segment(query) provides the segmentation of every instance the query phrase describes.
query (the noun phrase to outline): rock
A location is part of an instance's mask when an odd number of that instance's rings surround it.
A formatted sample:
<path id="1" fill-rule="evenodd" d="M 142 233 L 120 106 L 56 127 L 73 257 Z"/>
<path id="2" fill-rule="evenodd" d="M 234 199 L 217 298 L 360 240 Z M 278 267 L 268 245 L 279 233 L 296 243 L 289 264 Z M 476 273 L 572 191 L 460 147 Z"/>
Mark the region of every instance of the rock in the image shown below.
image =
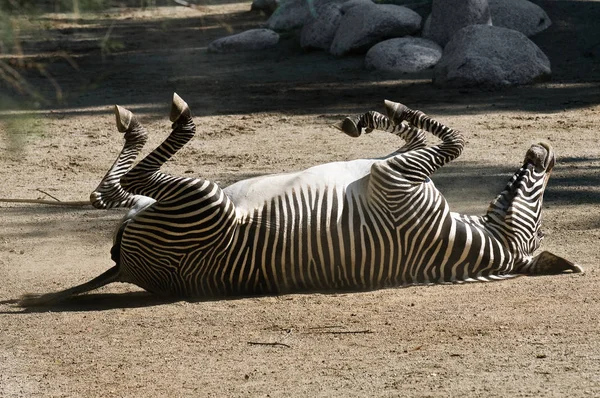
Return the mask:
<path id="1" fill-rule="evenodd" d="M 340 3 L 344 0 L 280 0 L 278 8 L 275 11 L 267 21 L 266 23 L 268 28 L 277 31 L 288 31 L 301 28 L 312 19 L 315 17 L 317 8 L 318 9 L 323 5 L 330 3 Z"/>
<path id="2" fill-rule="evenodd" d="M 311 19 L 310 22 L 306 23 L 302 29 L 300 40 L 302 49 L 316 49 L 329 50 L 330 47 L 340 23 L 342 17 L 341 4 L 337 3 L 330 3 L 322 6 L 317 10 L 315 18 Z"/>
<path id="3" fill-rule="evenodd" d="M 436 42 L 444 47 L 456 31 L 467 26 L 478 24 L 491 25 L 492 22 L 488 0 L 433 0 L 431 14 L 425 24 L 422 36 Z"/>
<path id="4" fill-rule="evenodd" d="M 419 14 L 422 18 L 426 18 L 431 12 L 432 4 L 432 0 L 379 0 L 378 3 L 381 4 L 391 4 L 404 6 L 411 9 Z"/>
<path id="5" fill-rule="evenodd" d="M 390 38 L 406 36 L 416 32 L 420 29 L 421 17 L 415 12 L 405 7 L 392 5 L 360 4 L 351 8 L 342 16 L 341 21 L 331 45 L 330 51 L 333 55 L 340 56 L 352 52 L 365 52 L 376 43 Z"/>
<path id="6" fill-rule="evenodd" d="M 542 8 L 526 0 L 489 0 L 489 4 L 493 25 L 507 28 L 519 31 L 527 36 L 532 36 L 548 28 L 551 24 L 551 20 Z"/>
<path id="7" fill-rule="evenodd" d="M 372 69 L 393 73 L 413 73 L 430 68 L 436 64 L 442 56 L 442 48 L 436 43 L 426 39 L 409 37 L 391 39 L 378 43 L 369 50 L 365 58 L 365 68 Z"/>
<path id="8" fill-rule="evenodd" d="M 277 31 L 286 31 L 300 28 L 309 20 L 310 16 L 309 4 L 307 0 L 281 0 L 278 7 L 266 22 L 266 26 L 270 29 Z"/>
<path id="9" fill-rule="evenodd" d="M 551 73 L 550 62 L 544 53 L 530 40 L 523 34 L 517 31 L 499 27 L 483 25 L 473 25 L 462 29 L 455 34 L 445 48 L 441 59 L 434 69 L 434 84 L 443 86 L 460 87 L 478 86 L 492 88 L 510 85 L 520 85 L 548 79 Z"/>
<path id="10" fill-rule="evenodd" d="M 343 14 L 347 13 L 350 9 L 358 5 L 374 5 L 375 3 L 371 0 L 349 0 L 342 3 L 341 10 L 342 14 Z"/>
<path id="11" fill-rule="evenodd" d="M 277 8 L 279 4 L 279 0 L 253 0 L 253 1 L 251 5 L 251 11 L 259 12 L 263 12 L 267 15 L 271 15 Z"/>
<path id="12" fill-rule="evenodd" d="M 269 29 L 253 29 L 241 33 L 228 36 L 218 39 L 210 43 L 208 47 L 209 52 L 219 53 L 243 51 L 253 51 L 262 50 L 273 47 L 279 42 L 279 34 Z"/>

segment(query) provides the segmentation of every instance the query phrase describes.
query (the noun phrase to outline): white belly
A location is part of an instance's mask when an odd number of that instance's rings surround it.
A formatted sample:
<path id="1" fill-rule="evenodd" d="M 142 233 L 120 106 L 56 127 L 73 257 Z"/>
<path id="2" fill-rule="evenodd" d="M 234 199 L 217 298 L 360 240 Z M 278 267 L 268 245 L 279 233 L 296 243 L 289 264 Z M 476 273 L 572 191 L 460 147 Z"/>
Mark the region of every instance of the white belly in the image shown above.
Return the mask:
<path id="1" fill-rule="evenodd" d="M 231 185 L 223 190 L 226 194 L 235 204 L 238 215 L 245 215 L 262 206 L 273 198 L 280 197 L 295 192 L 299 194 L 310 188 L 314 192 L 325 190 L 335 190 L 340 194 L 346 191 L 351 184 L 368 176 L 372 165 L 377 159 L 362 159 L 352 161 L 331 163 L 320 165 L 298 172 L 269 175 L 243 180 Z"/>

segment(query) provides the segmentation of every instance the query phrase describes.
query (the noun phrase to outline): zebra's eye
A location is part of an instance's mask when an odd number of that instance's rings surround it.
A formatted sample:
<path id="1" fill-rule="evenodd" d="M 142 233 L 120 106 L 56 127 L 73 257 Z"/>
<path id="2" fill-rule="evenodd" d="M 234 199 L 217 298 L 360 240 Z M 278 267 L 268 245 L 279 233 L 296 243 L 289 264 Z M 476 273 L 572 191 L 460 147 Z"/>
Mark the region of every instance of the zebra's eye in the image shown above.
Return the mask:
<path id="1" fill-rule="evenodd" d="M 542 232 L 544 231 L 538 230 L 537 235 L 540 240 L 544 238 L 545 234 Z"/>

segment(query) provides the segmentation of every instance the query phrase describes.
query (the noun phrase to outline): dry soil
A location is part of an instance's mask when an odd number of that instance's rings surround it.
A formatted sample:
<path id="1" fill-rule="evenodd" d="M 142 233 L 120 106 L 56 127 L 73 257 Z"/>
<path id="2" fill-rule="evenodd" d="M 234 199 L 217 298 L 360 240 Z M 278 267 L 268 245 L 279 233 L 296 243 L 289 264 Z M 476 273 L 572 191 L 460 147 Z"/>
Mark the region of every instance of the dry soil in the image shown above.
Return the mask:
<path id="1" fill-rule="evenodd" d="M 514 279 L 502 282 L 403 288 L 351 294 L 310 294 L 195 302 L 160 300 L 131 285 L 115 284 L 54 307 L 31 311 L 15 307 L 14 300 L 24 293 L 53 291 L 89 280 L 112 266 L 109 253 L 113 232 L 124 210 L 102 211 L 91 208 L 0 203 L 0 386 L 0 397 L 91 397 L 264 396 L 567 397 L 600 396 L 600 149 L 598 144 L 600 120 L 600 1 L 539 1 L 554 22 L 550 29 L 534 38 L 554 64 L 552 82 L 500 91 L 446 90 L 431 86 L 429 72 L 416 76 L 387 76 L 364 71 L 360 55 L 338 59 L 320 52 L 301 52 L 296 34 L 285 35 L 276 50 L 253 54 L 207 54 L 206 45 L 216 38 L 259 25 L 266 18 L 249 12 L 250 3 L 220 3 L 194 8 L 157 6 L 143 10 L 125 7 L 88 15 L 43 14 L 44 31 L 21 31 L 22 56 L 7 58 L 42 96 L 35 111 L 20 105 L 17 91 L 3 86 L 5 103 L 0 128 L 0 197 L 86 200 L 122 146 L 110 108 L 115 102 L 134 110 L 151 132 L 150 149 L 169 133 L 168 110 L 173 90 L 191 104 L 199 134 L 165 167 L 171 174 L 204 176 L 225 184 L 259 174 L 296 170 L 324 162 L 385 155 L 401 144 L 383 132 L 353 140 L 328 127 L 348 114 L 381 109 L 385 98 L 403 102 L 463 131 L 468 140 L 464 154 L 433 177 L 456 211 L 480 215 L 522 160 L 529 145 L 540 140 L 553 144 L 559 158 L 545 196 L 543 247 L 584 266 L 586 274 Z M 36 72 L 36 65 L 44 66 L 46 75 Z"/>

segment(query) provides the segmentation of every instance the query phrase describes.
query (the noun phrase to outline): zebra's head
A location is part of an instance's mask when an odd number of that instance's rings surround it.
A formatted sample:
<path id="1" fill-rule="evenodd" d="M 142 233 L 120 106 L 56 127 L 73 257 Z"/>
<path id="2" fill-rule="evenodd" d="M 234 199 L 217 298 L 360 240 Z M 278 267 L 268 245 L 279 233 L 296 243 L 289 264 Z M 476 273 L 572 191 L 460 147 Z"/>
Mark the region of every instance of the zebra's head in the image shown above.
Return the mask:
<path id="1" fill-rule="evenodd" d="M 555 164 L 555 153 L 548 143 L 539 143 L 531 146 L 527 152 L 522 166 L 511 178 L 502 192 L 491 203 L 487 213 L 488 221 L 502 231 L 506 238 L 517 251 L 517 257 L 514 262 L 517 270 L 536 268 L 537 273 L 549 273 L 557 269 L 582 272 L 580 267 L 558 256 L 546 251 L 534 257 L 534 252 L 539 248 L 544 235 L 541 229 L 543 196 L 552 170 Z"/>
<path id="2" fill-rule="evenodd" d="M 530 165 L 534 168 L 536 173 L 546 173 L 548 177 L 549 174 L 554 166 L 555 162 L 555 155 L 552 149 L 549 144 L 542 143 L 532 145 L 526 154 L 524 162 L 524 167 Z"/>
<path id="3" fill-rule="evenodd" d="M 552 169 L 555 163 L 555 155 L 549 144 L 541 143 L 532 145 L 527 152 L 522 166 L 510 179 L 504 189 L 490 204 L 487 215 L 491 222 L 501 227 L 508 234 L 507 238 L 522 247 L 523 251 L 531 253 L 537 249 L 543 235 L 540 230 L 541 224 L 541 214 L 543 195 Z"/>
<path id="4" fill-rule="evenodd" d="M 525 240 L 524 250 L 526 255 L 531 254 L 539 248 L 544 235 L 541 229 L 542 219 L 541 213 L 544 193 L 552 170 L 555 164 L 555 155 L 553 150 L 549 144 L 543 143 L 539 143 L 531 146 L 525 156 L 523 167 L 524 173 L 518 173 L 522 177 L 516 180 L 517 184 L 516 186 L 517 190 L 512 205 L 512 215 L 524 220 L 530 221 L 533 228 L 532 233 L 529 237 L 529 241 Z"/>

